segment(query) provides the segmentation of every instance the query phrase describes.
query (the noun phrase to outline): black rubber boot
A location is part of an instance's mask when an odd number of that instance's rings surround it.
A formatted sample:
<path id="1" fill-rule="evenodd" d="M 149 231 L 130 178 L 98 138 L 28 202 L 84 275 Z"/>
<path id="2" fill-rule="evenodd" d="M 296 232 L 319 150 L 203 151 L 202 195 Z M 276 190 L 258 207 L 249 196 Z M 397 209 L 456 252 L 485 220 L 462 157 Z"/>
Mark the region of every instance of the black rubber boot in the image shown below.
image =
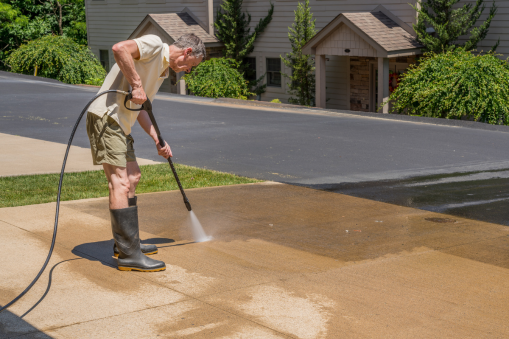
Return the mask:
<path id="1" fill-rule="evenodd" d="M 118 270 L 129 271 L 133 270 L 147 272 L 152 272 L 165 270 L 166 266 L 164 262 L 152 259 L 148 257 L 141 252 L 139 234 L 138 217 L 137 206 L 120 209 L 110 210 L 113 237 L 119 251 L 118 262 Z"/>
<path id="2" fill-rule="evenodd" d="M 136 196 L 132 198 L 128 198 L 128 205 L 129 207 L 136 206 L 137 206 L 137 196 Z"/>
<path id="3" fill-rule="evenodd" d="M 157 254 L 158 252 L 156 245 L 150 244 L 145 244 L 141 243 L 140 245 L 141 249 L 141 252 L 146 255 L 150 255 Z M 128 207 L 137 206 L 137 196 L 136 196 L 132 198 L 128 198 Z M 113 249 L 115 258 L 119 256 L 119 252 L 116 246 L 116 244 L 114 244 Z"/>

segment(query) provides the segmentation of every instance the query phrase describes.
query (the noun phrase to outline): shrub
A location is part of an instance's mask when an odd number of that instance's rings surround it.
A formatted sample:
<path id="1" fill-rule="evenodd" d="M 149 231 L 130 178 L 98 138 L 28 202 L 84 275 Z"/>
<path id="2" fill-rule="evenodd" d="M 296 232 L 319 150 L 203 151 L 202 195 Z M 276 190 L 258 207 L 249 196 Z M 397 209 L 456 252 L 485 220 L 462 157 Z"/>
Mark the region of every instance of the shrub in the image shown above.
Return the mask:
<path id="1" fill-rule="evenodd" d="M 32 41 L 16 50 L 7 58 L 6 62 L 11 68 L 12 72 L 27 74 L 33 74 L 36 67 L 38 68 L 37 74 L 44 77 L 56 79 L 65 83 L 74 84 L 81 84 L 85 83 L 90 79 L 103 79 L 106 73 L 99 62 L 88 47 L 78 44 L 68 37 L 62 36 L 55 36 L 49 35 Z"/>
<path id="2" fill-rule="evenodd" d="M 281 103 L 281 101 L 280 100 L 276 98 L 276 99 L 271 100 L 271 103 Z"/>
<path id="3" fill-rule="evenodd" d="M 499 60 L 494 54 L 476 55 L 462 49 L 439 54 L 427 53 L 418 66 L 412 65 L 407 73 L 403 75 L 400 83 L 396 90 L 391 94 L 390 99 L 394 104 L 391 113 L 407 110 L 407 114 L 418 114 L 430 117 L 453 118 L 460 118 L 464 117 L 487 123 L 509 125 L 509 67 L 506 61 Z"/>
<path id="4" fill-rule="evenodd" d="M 184 78 L 190 91 L 199 96 L 215 98 L 221 97 L 241 99 L 246 100 L 248 96 L 254 94 L 249 92 L 248 83 L 237 69 L 237 62 L 231 59 L 221 58 L 213 58 L 203 62 L 191 71 L 191 73 L 185 75 Z"/>
<path id="5" fill-rule="evenodd" d="M 102 86 L 103 83 L 105 79 L 103 78 L 91 78 L 86 80 L 85 79 L 85 84 L 89 85 L 98 86 Z"/>

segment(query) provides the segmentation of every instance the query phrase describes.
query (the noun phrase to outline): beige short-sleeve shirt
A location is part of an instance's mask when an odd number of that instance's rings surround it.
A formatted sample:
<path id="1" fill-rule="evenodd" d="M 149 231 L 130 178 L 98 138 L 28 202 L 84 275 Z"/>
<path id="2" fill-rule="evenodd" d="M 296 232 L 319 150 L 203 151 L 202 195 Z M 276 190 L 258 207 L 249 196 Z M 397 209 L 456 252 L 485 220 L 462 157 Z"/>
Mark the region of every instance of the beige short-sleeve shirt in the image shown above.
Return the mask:
<path id="1" fill-rule="evenodd" d="M 152 102 L 162 83 L 169 76 L 169 46 L 163 42 L 158 36 L 149 34 L 133 40 L 137 43 L 140 53 L 140 58 L 133 61 L 136 71 L 140 77 L 144 91 Z M 131 133 L 131 128 L 136 121 L 139 112 L 131 111 L 127 110 L 124 106 L 125 95 L 114 93 L 109 93 L 100 97 L 89 107 L 88 111 L 101 117 L 108 113 L 120 126 L 126 135 Z M 99 91 L 100 92 L 112 89 L 116 89 L 124 91 L 129 91 L 131 87 L 123 75 L 116 63 L 111 69 Z M 131 110 L 142 107 L 129 101 L 127 105 Z"/>

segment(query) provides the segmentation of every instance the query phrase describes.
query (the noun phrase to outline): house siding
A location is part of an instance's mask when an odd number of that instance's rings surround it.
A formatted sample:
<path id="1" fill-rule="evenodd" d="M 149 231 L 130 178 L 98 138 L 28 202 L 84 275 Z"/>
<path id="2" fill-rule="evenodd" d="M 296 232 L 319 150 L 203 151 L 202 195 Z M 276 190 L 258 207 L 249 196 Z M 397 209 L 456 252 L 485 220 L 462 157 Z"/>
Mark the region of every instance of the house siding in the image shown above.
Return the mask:
<path id="1" fill-rule="evenodd" d="M 498 12 L 497 13 L 492 21 L 488 34 L 485 39 L 478 44 L 477 50 L 480 52 L 484 51 L 485 52 L 489 51 L 497 42 L 500 38 L 500 44 L 496 52 L 502 54 L 500 57 L 506 60 L 509 56 L 509 1 L 499 0 L 494 2 L 498 8 Z M 484 22 L 488 15 L 493 2 L 489 1 L 485 1 L 486 8 L 478 23 Z M 470 0 L 463 0 L 455 6 L 463 6 L 466 2 L 475 5 L 476 1 Z"/>
<path id="2" fill-rule="evenodd" d="M 369 44 L 360 36 L 343 23 L 340 27 L 327 37 L 324 40 L 316 49 L 316 54 L 319 55 L 329 55 L 327 54 L 342 56 L 347 56 L 352 55 L 366 57 L 377 57 L 377 50 Z M 349 52 L 344 52 L 347 47 Z"/>
<path id="3" fill-rule="evenodd" d="M 86 0 L 87 22 L 89 38 L 89 46 L 98 57 L 100 49 L 110 49 L 116 42 L 124 40 L 131 34 L 148 13 L 182 12 L 187 6 L 202 23 L 207 24 L 207 2 L 203 0 Z M 272 22 L 255 42 L 255 49 L 251 56 L 256 57 L 257 69 L 257 78 L 265 74 L 266 58 L 277 58 L 292 51 L 288 38 L 288 27 L 292 25 L 298 0 L 272 0 L 275 6 Z M 416 11 L 406 1 L 398 0 L 310 0 L 310 7 L 316 22 L 316 29 L 320 30 L 340 13 L 366 11 L 372 11 L 380 4 L 411 26 L 416 20 Z M 346 57 L 335 57 L 327 55 L 327 99 L 327 107 L 349 109 L 348 91 L 350 78 L 349 72 L 344 70 L 350 67 Z M 499 11 L 493 22 L 488 36 L 479 46 L 479 50 L 489 50 L 499 38 L 501 42 L 498 51 L 506 59 L 509 55 L 509 1 L 496 1 Z M 252 16 L 251 25 L 253 29 L 261 18 L 265 17 L 270 6 L 271 0 L 244 0 L 244 7 Z M 283 77 L 281 87 L 267 87 L 266 93 L 262 94 L 262 100 L 269 101 L 276 98 L 286 103 L 288 99 L 288 79 Z M 214 0 L 214 17 L 220 5 L 221 0 Z M 282 71 L 290 75 L 290 70 L 282 63 Z M 475 2 L 474 0 L 461 0 L 460 4 Z M 110 52 L 110 66 L 115 62 Z M 341 88 L 345 89 L 345 94 L 339 94 Z M 417 0 L 411 0 L 412 4 Z"/>

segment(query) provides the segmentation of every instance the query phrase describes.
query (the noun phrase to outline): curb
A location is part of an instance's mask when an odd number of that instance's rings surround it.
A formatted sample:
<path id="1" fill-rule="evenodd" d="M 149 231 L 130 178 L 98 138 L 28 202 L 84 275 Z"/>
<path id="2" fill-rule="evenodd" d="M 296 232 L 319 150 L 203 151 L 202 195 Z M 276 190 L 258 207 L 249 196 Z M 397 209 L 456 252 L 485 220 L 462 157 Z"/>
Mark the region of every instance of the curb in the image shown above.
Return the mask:
<path id="1" fill-rule="evenodd" d="M 237 99 L 225 98 L 215 99 L 214 103 L 226 103 L 240 105 L 271 108 L 291 110 L 304 110 L 307 112 L 313 111 L 317 113 L 328 113 L 352 115 L 357 116 L 387 120 L 392 120 L 427 124 L 476 129 L 502 132 L 509 133 L 509 126 L 501 125 L 493 125 L 485 123 L 472 121 L 438 118 L 413 116 L 394 114 L 387 114 L 346 110 L 331 109 L 327 109 L 312 107 L 301 106 L 297 105 L 273 103 L 260 101 L 249 101 Z"/>
<path id="2" fill-rule="evenodd" d="M 246 100 L 227 98 L 218 98 L 213 102 L 218 103 L 224 103 L 242 105 L 258 107 L 276 108 L 283 109 L 293 109 L 291 110 L 306 109 L 306 110 L 313 109 L 321 110 L 323 109 L 290 104 L 274 103 L 263 101 L 256 101 Z"/>
<path id="3" fill-rule="evenodd" d="M 46 78 L 38 76 L 28 75 L 15 73 L 4 71 L 0 71 L 0 76 L 6 76 L 24 79 L 31 80 L 46 82 L 64 84 L 64 83 L 55 79 Z"/>

